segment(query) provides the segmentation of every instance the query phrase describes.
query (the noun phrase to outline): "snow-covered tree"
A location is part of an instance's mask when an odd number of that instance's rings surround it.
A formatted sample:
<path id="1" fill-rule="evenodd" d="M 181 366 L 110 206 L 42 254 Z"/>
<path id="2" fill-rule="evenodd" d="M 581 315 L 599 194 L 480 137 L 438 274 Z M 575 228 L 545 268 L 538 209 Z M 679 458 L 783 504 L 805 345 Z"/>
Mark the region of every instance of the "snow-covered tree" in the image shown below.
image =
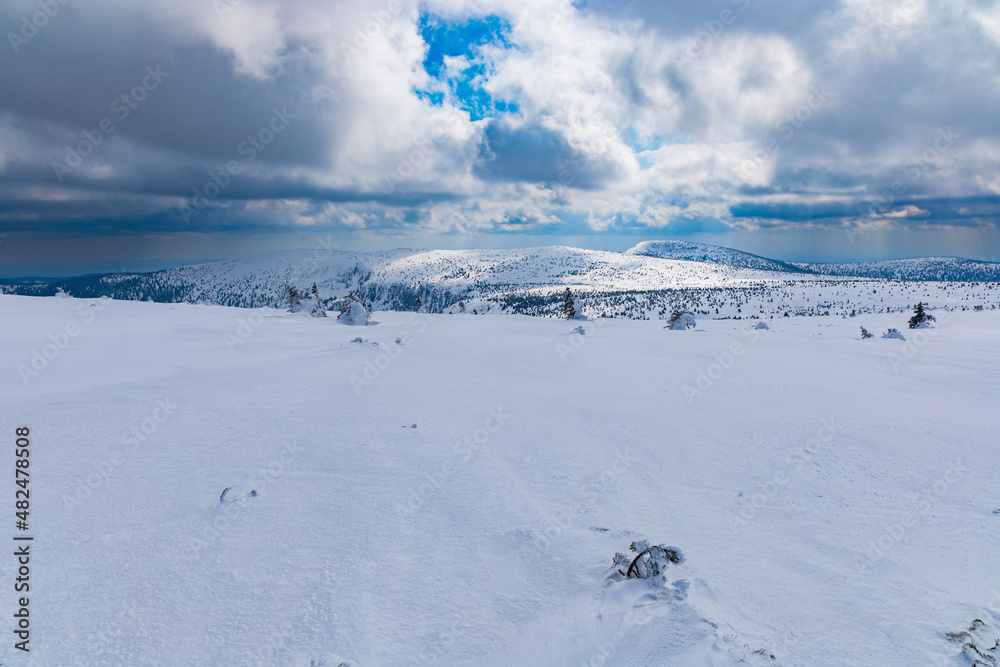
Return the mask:
<path id="1" fill-rule="evenodd" d="M 908 323 L 910 329 L 927 328 L 929 327 L 929 322 L 935 321 L 935 317 L 925 312 L 922 302 L 918 302 L 918 303 L 914 310 L 914 316 L 910 318 Z"/>
<path id="2" fill-rule="evenodd" d="M 286 284 L 286 299 L 288 307 L 288 311 L 293 313 L 301 311 L 301 303 L 303 296 L 294 285 Z"/>
<path id="3" fill-rule="evenodd" d="M 667 326 L 664 328 L 677 331 L 682 331 L 696 328 L 696 321 L 694 316 L 691 312 L 675 310 L 672 314 Z"/>
<path id="4" fill-rule="evenodd" d="M 413 310 L 415 312 L 421 312 L 422 308 L 424 307 L 423 304 L 422 299 L 418 296 L 416 299 Z"/>
<path id="5" fill-rule="evenodd" d="M 577 313 L 573 296 L 570 289 L 567 287 L 563 295 L 564 301 L 562 309 L 562 317 L 566 319 L 574 319 Z"/>
<path id="6" fill-rule="evenodd" d="M 314 317 L 326 317 L 326 310 L 322 300 L 318 292 L 317 284 L 314 282 L 311 289 L 311 296 L 312 300 L 310 314 Z"/>

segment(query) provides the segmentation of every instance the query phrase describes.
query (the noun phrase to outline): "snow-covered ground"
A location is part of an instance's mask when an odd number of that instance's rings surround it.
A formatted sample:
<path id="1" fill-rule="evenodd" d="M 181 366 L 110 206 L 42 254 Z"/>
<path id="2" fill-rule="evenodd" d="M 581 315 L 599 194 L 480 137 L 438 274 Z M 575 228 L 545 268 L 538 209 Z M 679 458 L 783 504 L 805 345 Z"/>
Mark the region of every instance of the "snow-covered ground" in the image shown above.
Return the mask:
<path id="1" fill-rule="evenodd" d="M 658 321 L 603 320 L 584 323 L 525 317 L 374 313 L 375 326 L 357 327 L 277 311 L 116 301 L 0 296 L 0 433 L 12 447 L 15 426 L 29 426 L 32 434 L 32 633 L 30 657 L 3 644 L 3 665 L 664 665 L 971 665 L 962 643 L 945 637 L 975 625 L 976 646 L 986 653 L 1000 635 L 1000 410 L 1000 311 L 940 313 L 936 328 L 914 333 L 903 314 L 775 319 L 762 331 L 751 321 L 699 319 L 696 331 L 671 332 Z M 666 570 L 667 585 L 608 580 L 614 555 L 643 539 L 680 548 L 687 560 Z M 12 618 L 14 558 L 0 559 L 7 594 L 0 604 Z M 2 495 L 13 503 L 13 463 L 10 459 Z M 907 342 L 879 338 L 889 326 L 901 329 Z M 876 336 L 860 341 L 860 325 Z"/>

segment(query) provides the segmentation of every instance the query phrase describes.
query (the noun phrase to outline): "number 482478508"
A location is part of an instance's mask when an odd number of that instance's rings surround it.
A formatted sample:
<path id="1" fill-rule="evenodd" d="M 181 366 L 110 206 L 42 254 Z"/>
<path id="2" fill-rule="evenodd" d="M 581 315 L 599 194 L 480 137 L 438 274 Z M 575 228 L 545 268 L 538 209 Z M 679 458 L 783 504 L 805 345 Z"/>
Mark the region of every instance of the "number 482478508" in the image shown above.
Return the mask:
<path id="1" fill-rule="evenodd" d="M 16 450 L 15 471 L 16 485 L 21 488 L 16 489 L 16 516 L 18 520 L 17 527 L 26 531 L 30 504 L 29 500 L 30 496 L 29 487 L 29 431 L 28 427 L 18 427 L 16 431 Z"/>

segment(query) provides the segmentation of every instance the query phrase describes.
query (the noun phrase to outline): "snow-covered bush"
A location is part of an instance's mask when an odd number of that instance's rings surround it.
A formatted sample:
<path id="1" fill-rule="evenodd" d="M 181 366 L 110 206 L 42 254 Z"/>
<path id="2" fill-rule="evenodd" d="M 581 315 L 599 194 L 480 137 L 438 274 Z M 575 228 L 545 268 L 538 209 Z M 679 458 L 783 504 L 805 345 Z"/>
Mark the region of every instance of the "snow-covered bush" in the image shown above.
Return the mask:
<path id="1" fill-rule="evenodd" d="M 895 328 L 891 328 L 881 337 L 884 339 L 896 339 L 906 341 L 905 337 Z"/>
<path id="2" fill-rule="evenodd" d="M 56 287 L 56 292 L 54 296 L 60 298 L 69 298 L 72 296 L 60 287 Z"/>
<path id="3" fill-rule="evenodd" d="M 309 292 L 301 292 L 294 286 L 285 284 L 288 312 L 293 313 L 307 313 L 314 317 L 326 317 L 326 311 L 324 303 L 319 295 L 317 286 L 315 282 Z"/>
<path id="4" fill-rule="evenodd" d="M 428 308 L 423 302 L 419 295 L 416 299 L 413 310 L 418 313 L 425 314 L 430 313 Z"/>
<path id="5" fill-rule="evenodd" d="M 871 338 L 874 336 L 867 329 L 862 326 L 861 328 L 860 326 L 862 339 L 866 339 Z"/>
<path id="6" fill-rule="evenodd" d="M 442 310 L 443 314 L 476 315 L 483 315 L 502 311 L 498 304 L 479 298 L 473 298 L 460 301 Z"/>
<path id="7" fill-rule="evenodd" d="M 678 565 L 684 562 L 684 556 L 678 548 L 662 545 L 650 545 L 648 540 L 631 542 L 630 549 L 636 556 L 627 556 L 621 553 L 616 553 L 614 559 L 614 571 L 610 577 L 616 581 L 621 581 L 627 579 L 649 579 L 656 583 L 661 584 L 665 582 L 665 572 L 670 564 Z"/>
<path id="8" fill-rule="evenodd" d="M 764 322 L 760 322 L 756 325 L 755 329 L 758 330 L 769 330 L 769 326 Z"/>
<path id="9" fill-rule="evenodd" d="M 666 328 L 677 331 L 684 331 L 696 328 L 696 320 L 692 313 L 685 311 L 678 311 L 674 310 Z"/>
<path id="10" fill-rule="evenodd" d="M 310 313 L 313 317 L 326 317 L 326 310 L 322 298 L 320 297 L 316 283 L 314 282 L 311 289 L 308 308 Z"/>
<path id="11" fill-rule="evenodd" d="M 921 329 L 930 327 L 930 322 L 935 321 L 935 317 L 925 312 L 922 302 L 919 302 L 914 310 L 914 316 L 909 319 L 908 324 L 910 329 Z"/>
<path id="12" fill-rule="evenodd" d="M 338 317 L 338 321 L 344 324 L 354 326 L 366 326 L 369 322 L 369 318 L 370 314 L 369 310 L 352 291 L 349 295 L 342 300 L 340 314 Z"/>
<path id="13" fill-rule="evenodd" d="M 567 287 L 563 295 L 563 305 L 561 315 L 564 319 L 577 320 L 584 320 L 588 319 L 581 311 L 576 308 L 575 300 L 570 289 Z"/>
<path id="14" fill-rule="evenodd" d="M 986 630 L 988 626 L 982 619 L 975 618 L 966 630 L 945 633 L 945 637 L 950 641 L 961 645 L 961 655 L 971 666 L 994 667 L 998 664 L 996 654 L 1000 647 L 1000 639 L 994 639 L 997 635 Z M 991 648 L 990 642 L 994 642 Z"/>

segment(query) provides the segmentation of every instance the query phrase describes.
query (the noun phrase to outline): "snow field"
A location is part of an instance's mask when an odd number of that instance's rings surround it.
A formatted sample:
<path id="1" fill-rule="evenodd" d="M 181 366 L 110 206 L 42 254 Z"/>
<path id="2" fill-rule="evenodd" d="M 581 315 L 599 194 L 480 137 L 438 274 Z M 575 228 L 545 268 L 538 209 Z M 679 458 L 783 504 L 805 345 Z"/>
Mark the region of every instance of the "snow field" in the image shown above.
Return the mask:
<path id="1" fill-rule="evenodd" d="M 1 434 L 25 424 L 32 428 L 33 636 L 30 663 L 5 644 L 0 659 L 13 665 L 648 665 L 968 665 L 960 646 L 944 636 L 982 618 L 987 648 L 1000 633 L 1000 499 L 997 494 L 1000 373 L 997 312 L 955 312 L 919 339 L 901 314 L 769 320 L 770 331 L 754 330 L 755 322 L 699 320 L 695 331 L 665 331 L 661 321 L 608 320 L 581 323 L 513 316 L 470 317 L 377 312 L 375 326 L 357 327 L 263 309 L 4 296 L 0 298 Z M 613 556 L 641 538 L 681 548 L 687 561 L 667 570 L 668 586 L 607 581 Z M 18 367 L 30 368 L 36 350 L 47 364 L 24 380 Z M 879 338 L 888 327 L 899 327 L 907 342 Z M 860 325 L 877 335 L 861 342 Z"/>

